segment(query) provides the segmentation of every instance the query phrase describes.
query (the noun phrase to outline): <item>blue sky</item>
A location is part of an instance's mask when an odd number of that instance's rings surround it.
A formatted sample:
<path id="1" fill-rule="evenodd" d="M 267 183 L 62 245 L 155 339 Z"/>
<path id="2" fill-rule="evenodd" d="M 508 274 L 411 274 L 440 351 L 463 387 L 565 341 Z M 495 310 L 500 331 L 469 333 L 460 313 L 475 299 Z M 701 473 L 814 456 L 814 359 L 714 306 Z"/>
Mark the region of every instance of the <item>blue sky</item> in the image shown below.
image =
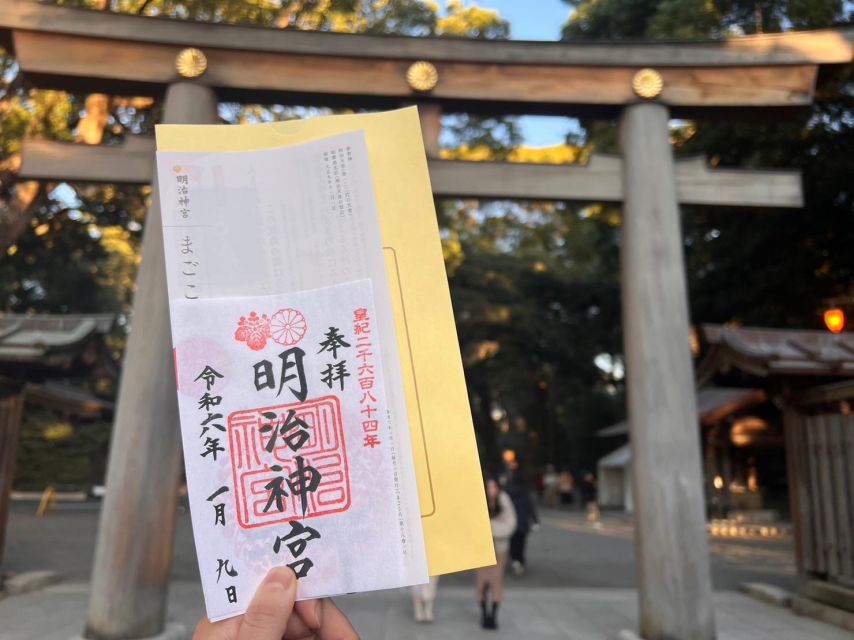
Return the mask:
<path id="1" fill-rule="evenodd" d="M 561 0 L 479 0 L 475 3 L 486 8 L 497 9 L 503 18 L 509 20 L 511 24 L 511 35 L 512 39 L 533 40 L 559 40 L 561 28 L 570 13 L 570 7 Z"/>
<path id="2" fill-rule="evenodd" d="M 561 28 L 570 13 L 570 7 L 561 0 L 474 0 L 477 5 L 486 8 L 497 9 L 502 17 L 511 23 L 511 39 L 530 40 L 559 40 Z M 568 118 L 527 116 L 519 118 L 525 146 L 546 146 L 563 143 L 567 132 L 577 128 L 576 121 Z"/>

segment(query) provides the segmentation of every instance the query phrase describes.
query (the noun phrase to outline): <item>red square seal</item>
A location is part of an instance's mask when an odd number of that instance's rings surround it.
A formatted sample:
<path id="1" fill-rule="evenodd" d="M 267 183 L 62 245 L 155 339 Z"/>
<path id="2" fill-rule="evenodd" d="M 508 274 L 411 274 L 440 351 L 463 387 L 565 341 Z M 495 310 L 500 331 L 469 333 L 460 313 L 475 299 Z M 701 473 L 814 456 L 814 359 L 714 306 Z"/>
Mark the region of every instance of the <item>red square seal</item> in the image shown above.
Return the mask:
<path id="1" fill-rule="evenodd" d="M 231 413 L 228 418 L 228 431 L 235 490 L 236 510 L 240 527 L 247 529 L 345 511 L 350 507 L 350 482 L 339 399 L 333 395 L 303 402 L 255 409 Z M 313 467 L 322 475 L 316 490 L 307 494 L 307 508 L 304 515 L 300 496 L 290 494 L 282 500 L 282 510 L 268 507 L 272 491 L 265 487 L 278 476 L 286 477 L 297 469 L 296 456 L 302 457 L 305 464 Z M 284 417 L 292 410 L 307 427 L 308 437 L 297 451 L 290 450 L 283 437 L 278 437 L 271 452 L 266 449 L 274 431 L 261 432 L 261 427 L 271 422 L 263 413 L 271 412 Z M 270 465 L 278 465 L 282 471 L 273 471 Z"/>

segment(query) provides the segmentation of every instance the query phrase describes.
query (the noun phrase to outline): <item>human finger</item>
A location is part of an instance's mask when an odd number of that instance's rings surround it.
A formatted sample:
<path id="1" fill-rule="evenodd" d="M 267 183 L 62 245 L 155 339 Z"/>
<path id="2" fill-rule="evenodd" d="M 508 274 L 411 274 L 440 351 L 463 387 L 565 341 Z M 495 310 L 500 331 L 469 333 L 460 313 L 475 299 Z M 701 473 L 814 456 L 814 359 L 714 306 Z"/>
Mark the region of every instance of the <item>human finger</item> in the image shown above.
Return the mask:
<path id="1" fill-rule="evenodd" d="M 228 619 L 213 623 L 204 617 L 198 622 L 193 635 L 193 640 L 235 640 L 242 620 L 243 616 L 237 616 Z"/>
<path id="2" fill-rule="evenodd" d="M 293 640 L 314 639 L 316 627 L 309 626 L 299 614 L 300 608 L 298 602 L 293 614 L 288 621 L 284 635 L 284 640 Z"/>
<path id="3" fill-rule="evenodd" d="M 323 600 L 318 599 L 300 601 L 295 603 L 294 612 L 297 615 L 292 615 L 287 627 L 284 640 L 312 640 L 317 638 L 316 633 L 320 628 L 320 618 L 323 606 Z"/>
<path id="4" fill-rule="evenodd" d="M 345 615 L 336 606 L 331 599 L 326 598 L 321 601 L 322 605 L 319 614 L 319 619 L 320 625 L 317 632 L 317 636 L 318 640 L 359 640 L 359 636 Z"/>
<path id="5" fill-rule="evenodd" d="M 322 606 L 321 600 L 313 600 L 300 601 L 295 603 L 294 611 L 295 615 L 292 615 L 288 623 L 285 634 L 285 640 L 301 640 L 304 638 L 314 638 L 315 631 L 320 627 L 320 610 Z"/>
<path id="6" fill-rule="evenodd" d="M 308 627 L 313 630 L 317 630 L 320 626 L 320 616 L 322 611 L 323 603 L 323 599 L 302 600 L 295 604 L 295 611 Z"/>
<path id="7" fill-rule="evenodd" d="M 257 591 L 243 617 L 236 640 L 282 640 L 288 621 L 292 614 L 296 595 L 296 577 L 293 571 L 287 567 L 277 567 L 270 570 Z"/>

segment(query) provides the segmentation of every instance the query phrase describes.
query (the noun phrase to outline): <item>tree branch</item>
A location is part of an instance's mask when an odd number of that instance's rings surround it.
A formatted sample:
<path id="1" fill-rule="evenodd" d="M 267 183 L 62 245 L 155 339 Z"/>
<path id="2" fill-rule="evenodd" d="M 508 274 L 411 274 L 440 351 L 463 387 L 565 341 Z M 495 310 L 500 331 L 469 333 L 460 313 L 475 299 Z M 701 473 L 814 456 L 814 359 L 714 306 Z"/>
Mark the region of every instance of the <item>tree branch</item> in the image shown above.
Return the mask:
<path id="1" fill-rule="evenodd" d="M 141 6 L 137 9 L 134 12 L 135 15 L 142 15 L 146 8 L 151 4 L 152 0 L 144 0 Z"/>

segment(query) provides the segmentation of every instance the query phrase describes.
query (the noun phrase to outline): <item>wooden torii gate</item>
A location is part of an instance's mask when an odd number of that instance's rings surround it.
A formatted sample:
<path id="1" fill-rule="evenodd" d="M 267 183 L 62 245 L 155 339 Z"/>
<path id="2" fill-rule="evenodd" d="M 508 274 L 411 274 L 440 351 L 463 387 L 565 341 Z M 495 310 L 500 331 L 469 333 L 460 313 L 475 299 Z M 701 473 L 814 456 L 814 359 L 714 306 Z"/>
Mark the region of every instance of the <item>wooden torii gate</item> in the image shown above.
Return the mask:
<path id="1" fill-rule="evenodd" d="M 698 442 L 694 427 L 696 413 L 678 203 L 746 207 L 799 207 L 802 197 L 797 173 L 710 170 L 700 161 L 674 162 L 668 139 L 668 118 L 697 116 L 716 109 L 726 114 L 798 108 L 811 103 L 819 67 L 851 63 L 854 30 L 832 30 L 747 37 L 715 42 L 657 43 L 538 43 L 312 33 L 145 18 L 46 6 L 23 0 L 0 0 L 0 37 L 8 41 L 26 78 L 37 86 L 78 91 L 165 96 L 164 122 L 215 123 L 217 100 L 380 108 L 419 103 L 433 184 L 437 195 L 623 202 L 622 291 L 635 498 L 642 635 L 649 640 L 709 640 L 715 636 Z M 181 451 L 170 349 L 159 209 L 155 192 L 146 225 L 132 331 L 125 358 L 126 379 L 121 386 L 93 577 L 86 635 L 91 638 L 141 638 L 163 632 Z M 460 112 L 583 115 L 619 118 L 621 158 L 595 158 L 585 167 L 438 161 L 439 118 L 443 110 Z M 152 180 L 151 142 L 131 141 L 124 148 L 88 147 L 29 142 L 25 147 L 24 174 L 33 178 L 133 182 Z"/>

